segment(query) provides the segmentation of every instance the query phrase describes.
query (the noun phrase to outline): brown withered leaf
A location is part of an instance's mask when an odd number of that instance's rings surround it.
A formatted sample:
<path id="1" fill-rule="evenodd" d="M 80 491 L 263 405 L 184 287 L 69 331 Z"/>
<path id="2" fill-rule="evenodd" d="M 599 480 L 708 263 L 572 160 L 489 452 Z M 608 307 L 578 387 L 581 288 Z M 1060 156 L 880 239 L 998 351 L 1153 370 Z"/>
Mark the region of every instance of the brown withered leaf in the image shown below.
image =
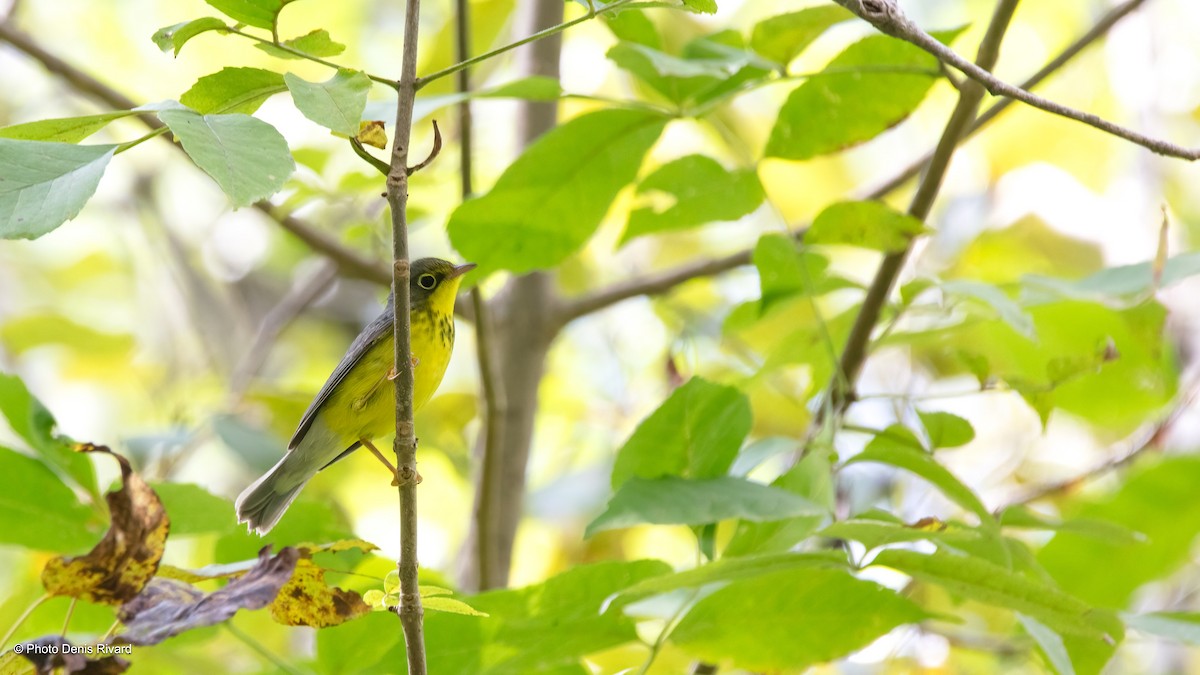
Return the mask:
<path id="1" fill-rule="evenodd" d="M 359 131 L 355 138 L 362 144 L 382 149 L 387 149 L 388 139 L 383 121 L 373 120 L 360 122 Z"/>
<path id="2" fill-rule="evenodd" d="M 100 658 L 89 658 L 112 649 L 102 645 L 74 645 L 60 635 L 53 635 L 22 643 L 20 657 L 13 651 L 8 652 L 0 660 L 0 673 L 36 673 L 40 675 L 49 675 L 54 672 L 87 675 L 117 675 L 129 669 L 129 662 L 115 655 L 100 656 Z"/>
<path id="3" fill-rule="evenodd" d="M 369 613 L 371 609 L 358 592 L 328 586 L 325 580 L 325 570 L 311 561 L 308 552 L 299 560 L 292 578 L 281 590 L 271 605 L 271 615 L 277 622 L 287 625 L 321 628 L 335 626 Z"/>
<path id="4" fill-rule="evenodd" d="M 218 591 L 207 594 L 183 582 L 159 577 L 152 580 L 141 593 L 119 609 L 118 617 L 127 628 L 111 640 L 115 644 L 152 645 L 185 631 L 216 624 L 228 619 L 241 609 L 259 609 L 270 604 L 292 576 L 299 554 L 295 548 L 285 547 L 275 556 L 271 558 L 268 545 L 260 551 L 258 564 L 244 575 L 234 580 Z"/>
<path id="5" fill-rule="evenodd" d="M 42 582 L 49 594 L 74 597 L 102 604 L 119 605 L 135 597 L 155 574 L 162 556 L 169 530 L 169 520 L 159 497 L 132 469 L 127 459 L 103 446 L 81 444 L 75 448 L 80 452 L 97 452 L 113 456 L 121 466 L 122 488 L 106 495 L 112 522 L 103 539 L 87 555 L 69 558 L 57 557 L 48 561 L 42 573 Z"/>

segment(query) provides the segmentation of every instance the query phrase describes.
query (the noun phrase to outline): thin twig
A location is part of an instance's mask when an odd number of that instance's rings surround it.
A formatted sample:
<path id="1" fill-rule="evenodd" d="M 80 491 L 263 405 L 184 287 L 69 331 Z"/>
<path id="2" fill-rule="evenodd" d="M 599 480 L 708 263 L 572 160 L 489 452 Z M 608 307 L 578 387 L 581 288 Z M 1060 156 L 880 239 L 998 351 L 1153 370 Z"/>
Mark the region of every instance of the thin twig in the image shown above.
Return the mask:
<path id="1" fill-rule="evenodd" d="M 562 305 L 557 320 L 561 326 L 580 317 L 633 297 L 661 295 L 692 279 L 714 276 L 750 263 L 752 251 L 746 250 L 723 257 L 689 263 L 672 270 L 636 278 L 626 282 L 620 283 L 579 298 L 565 301 Z"/>
<path id="2" fill-rule="evenodd" d="M 877 324 L 888 297 L 913 246 L 912 241 L 904 250 L 884 257 L 869 288 L 844 346 L 837 371 L 829 386 L 829 408 L 822 408 L 840 416 L 853 401 L 853 388 L 866 357 L 871 334 Z M 909 215 L 923 222 L 927 218 L 939 191 L 953 154 L 974 118 L 984 93 L 982 86 L 968 82 L 963 85 L 959 98 L 908 211 Z M 994 67 L 999 55 L 999 47 L 1019 0 L 999 0 L 986 33 L 978 49 L 978 67 L 986 71 Z M 889 0 L 870 0 L 888 5 Z M 839 0 L 840 3 L 855 4 L 849 0 Z M 814 431 L 822 425 L 813 424 Z"/>
<path id="3" fill-rule="evenodd" d="M 258 202 L 254 206 L 276 221 L 283 229 L 296 236 L 310 248 L 328 258 L 336 264 L 340 274 L 347 278 L 360 279 L 387 286 L 391 281 L 391 275 L 385 266 L 379 264 L 342 245 L 331 237 L 315 229 L 305 221 L 286 213 L 268 202 Z"/>
<path id="4" fill-rule="evenodd" d="M 413 420 L 414 369 L 411 354 L 410 312 L 411 302 L 409 291 L 410 265 L 407 216 L 408 192 L 408 172 L 413 112 L 417 87 L 416 73 L 420 7 L 420 0 L 406 0 L 403 56 L 399 81 L 395 128 L 386 195 L 391 212 L 392 238 L 392 289 L 394 297 L 394 366 L 396 373 L 394 381 L 396 434 L 394 444 L 397 472 L 401 550 L 398 568 L 401 588 L 400 601 L 397 609 L 405 640 L 409 675 L 424 675 L 427 671 L 423 629 L 423 609 L 419 593 L 417 549 L 417 490 L 416 441 Z"/>
<path id="5" fill-rule="evenodd" d="M 991 94 L 1015 99 L 1047 112 L 1080 122 L 1148 149 L 1158 154 L 1193 161 L 1200 158 L 1200 150 L 1186 148 L 1163 140 L 1154 138 L 1108 121 L 1098 116 L 1057 103 L 1005 82 L 992 75 L 989 70 L 967 60 L 921 29 L 904 14 L 895 0 L 834 0 L 838 3 L 871 24 L 882 33 L 909 42 L 962 72 L 968 77 L 980 84 Z"/>
<path id="6" fill-rule="evenodd" d="M 1048 62 L 1038 71 L 1019 85 L 1020 89 L 1029 90 L 1034 89 L 1050 76 L 1062 68 L 1086 48 L 1107 34 L 1115 24 L 1141 6 L 1147 0 L 1130 0 L 1109 11 L 1090 29 Z M 864 199 L 879 199 L 894 191 L 918 175 L 932 159 L 934 153 L 930 152 L 912 163 L 892 178 L 867 193 Z M 968 139 L 992 121 L 1014 103 L 1015 99 L 1003 98 L 992 105 L 973 122 L 966 135 Z"/>
<path id="7" fill-rule="evenodd" d="M 230 400 L 235 402 L 240 400 L 254 377 L 262 367 L 272 346 L 286 327 L 294 320 L 326 290 L 335 277 L 336 267 L 332 261 L 324 261 L 316 271 L 304 279 L 298 280 L 283 298 L 263 316 L 253 340 L 230 378 Z"/>
<path id="8" fill-rule="evenodd" d="M 468 58 L 448 67 L 422 77 L 417 80 L 418 89 L 438 79 L 453 74 L 516 48 L 559 33 L 569 28 L 603 14 L 608 14 L 633 4 L 635 0 L 618 0 L 599 9 L 594 8 L 585 15 L 536 32 L 527 37 L 474 57 Z"/>
<path id="9" fill-rule="evenodd" d="M 33 612 L 44 603 L 49 600 L 52 596 L 48 594 L 43 594 L 28 606 L 15 621 L 13 624 L 0 640 L 0 650 L 3 650 L 4 647 Z"/>
<path id="10" fill-rule="evenodd" d="M 500 378 L 495 360 L 494 328 L 491 322 L 490 309 L 485 301 L 481 288 L 477 285 L 470 290 L 470 299 L 474 311 L 476 350 L 484 408 L 482 419 L 482 438 L 480 471 L 483 476 L 495 471 L 494 463 L 499 460 L 499 446 L 504 416 L 504 390 L 499 385 Z M 491 569 L 492 557 L 487 552 L 495 550 L 494 538 L 498 535 L 498 512 L 487 507 L 495 496 L 490 493 L 492 482 L 481 481 L 481 498 L 476 501 L 473 517 L 480 546 L 476 547 L 478 572 L 481 579 L 493 578 L 495 571 Z M 470 97 L 464 99 L 457 105 L 459 132 L 460 166 L 460 193 L 464 201 L 473 195 L 473 136 Z M 455 0 L 456 57 L 461 63 L 470 59 L 470 16 L 468 0 Z M 471 92 L 470 68 L 463 68 L 456 73 L 457 90 L 461 93 Z"/>
<path id="11" fill-rule="evenodd" d="M 432 121 L 434 134 L 433 145 L 431 150 L 427 157 L 423 161 L 416 165 L 406 169 L 407 175 L 411 175 L 425 168 L 437 158 L 442 148 L 442 136 L 436 120 Z"/>
<path id="12" fill-rule="evenodd" d="M 369 153 L 364 147 L 358 138 L 351 138 L 350 141 L 351 146 L 355 153 L 368 164 L 377 170 L 381 175 L 386 176 L 390 170 L 390 166 L 386 163 Z"/>
<path id="13" fill-rule="evenodd" d="M 675 269 L 636 278 L 567 302 L 564 307 L 562 317 L 566 322 L 606 308 L 618 302 L 642 295 L 660 295 L 669 292 L 676 286 L 693 279 L 720 274 L 750 262 L 752 252 L 748 250 L 716 260 L 685 264 Z M 1032 89 L 1063 67 L 1087 47 L 1103 37 L 1116 23 L 1142 5 L 1147 0 L 1130 0 L 1106 14 L 1090 29 L 1043 66 L 1040 70 L 1020 85 L 1022 89 Z M 932 151 L 887 181 L 863 195 L 861 199 L 874 200 L 887 196 L 918 175 L 933 159 Z M 990 107 L 973 122 L 963 140 L 981 129 L 1012 105 L 1014 99 L 1003 99 Z"/>
<path id="14" fill-rule="evenodd" d="M 273 28 L 272 39 L 266 39 L 245 31 L 231 27 L 227 27 L 219 31 L 237 35 L 276 49 L 296 57 L 310 61 L 337 70 L 355 70 L 321 58 L 317 57 L 300 50 L 284 44 L 278 38 L 277 29 Z M 375 82 L 389 87 L 395 90 L 398 86 L 396 81 L 362 71 L 368 78 Z"/>
<path id="15" fill-rule="evenodd" d="M 277 668 L 290 675 L 304 675 L 308 671 L 301 670 L 290 664 L 284 659 L 267 648 L 255 638 L 238 628 L 230 620 L 221 624 L 237 639 Z"/>
<path id="16" fill-rule="evenodd" d="M 336 263 L 341 274 L 346 277 L 366 280 L 383 285 L 390 284 L 391 275 L 385 266 L 377 264 L 318 231 L 305 222 L 279 209 L 268 201 L 255 202 L 254 207 L 274 220 L 284 229 L 297 236 L 316 252 L 326 256 Z M 126 110 L 136 107 L 136 102 L 47 50 L 25 33 L 6 23 L 0 23 L 0 42 L 6 42 L 37 61 L 49 71 L 63 78 L 79 93 L 113 109 Z M 138 120 L 154 131 L 165 129 L 165 125 L 152 113 L 137 115 Z M 178 143 L 170 143 L 178 150 L 184 150 Z"/>
<path id="17" fill-rule="evenodd" d="M 1194 372 L 1185 393 L 1165 417 L 1138 434 L 1138 438 L 1131 442 L 1125 441 L 1125 451 L 1110 453 L 1111 458 L 1074 477 L 1031 488 L 1024 494 L 1000 508 L 997 512 L 1016 506 L 1025 505 L 1033 502 L 1067 493 L 1082 485 L 1099 477 L 1128 466 L 1146 452 L 1161 449 L 1163 440 L 1180 417 L 1192 407 L 1200 393 L 1200 379 Z"/>

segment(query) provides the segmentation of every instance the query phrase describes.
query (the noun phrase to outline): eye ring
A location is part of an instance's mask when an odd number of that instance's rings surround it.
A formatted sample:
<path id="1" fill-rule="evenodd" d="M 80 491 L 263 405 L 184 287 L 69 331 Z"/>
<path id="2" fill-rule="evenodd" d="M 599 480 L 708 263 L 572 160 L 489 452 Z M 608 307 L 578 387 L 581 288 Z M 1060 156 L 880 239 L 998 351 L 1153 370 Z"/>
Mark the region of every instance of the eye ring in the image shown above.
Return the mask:
<path id="1" fill-rule="evenodd" d="M 418 284 L 422 289 L 431 290 L 437 285 L 437 281 L 434 275 L 426 273 L 421 275 L 417 280 Z"/>

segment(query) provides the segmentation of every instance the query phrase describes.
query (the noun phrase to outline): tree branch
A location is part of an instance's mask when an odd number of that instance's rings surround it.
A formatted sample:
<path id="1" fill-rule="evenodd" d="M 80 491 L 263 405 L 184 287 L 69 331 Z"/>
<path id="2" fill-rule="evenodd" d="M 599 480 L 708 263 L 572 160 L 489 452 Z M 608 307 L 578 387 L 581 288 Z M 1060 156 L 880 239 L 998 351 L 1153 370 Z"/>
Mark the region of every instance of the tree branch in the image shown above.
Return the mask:
<path id="1" fill-rule="evenodd" d="M 1047 112 L 1080 122 L 1148 149 L 1158 154 L 1192 161 L 1200 158 L 1200 150 L 1190 149 L 1162 140 L 1153 138 L 1103 119 L 1096 115 L 1078 110 L 1049 100 L 998 79 L 984 68 L 967 60 L 922 30 L 903 13 L 895 0 L 834 0 L 839 4 L 874 26 L 880 32 L 913 44 L 962 72 L 968 77 L 985 87 L 989 93 L 1015 99 Z"/>
<path id="2" fill-rule="evenodd" d="M 396 434 L 394 442 L 397 470 L 401 552 L 398 564 L 401 592 L 398 613 L 405 637 L 409 675 L 426 675 L 426 662 L 423 635 L 423 609 L 419 592 L 417 549 L 417 490 L 416 441 L 413 420 L 414 369 L 411 354 L 410 296 L 409 289 L 410 266 L 407 217 L 409 161 L 413 112 L 415 102 L 420 0 L 405 0 L 404 43 L 390 169 L 386 182 L 386 197 L 391 211 L 393 264 L 392 269 L 392 289 L 394 297 L 394 385 Z"/>
<path id="3" fill-rule="evenodd" d="M 1146 452 L 1161 449 L 1163 440 L 1180 417 L 1193 406 L 1200 392 L 1200 371 L 1191 368 L 1191 376 L 1186 378 L 1189 383 L 1185 388 L 1186 393 L 1180 397 L 1177 404 L 1161 419 L 1139 434 L 1136 440 L 1124 443 L 1125 450 L 1118 453 L 1111 453 L 1111 458 L 1087 471 L 1071 478 L 1042 485 L 1031 488 L 1023 495 L 998 509 L 997 513 L 1006 509 L 1065 494 L 1084 484 L 1101 476 L 1128 466 Z"/>
<path id="4" fill-rule="evenodd" d="M 1130 0 L 1109 11 L 1090 29 L 1043 66 L 1040 70 L 1019 85 L 1022 90 L 1032 90 L 1053 74 L 1062 68 L 1087 47 L 1105 35 L 1115 24 L 1141 6 L 1147 0 Z M 877 199 L 889 194 L 918 175 L 933 158 L 931 152 L 912 163 L 902 171 L 870 192 L 865 199 Z M 1011 98 L 1005 98 L 992 105 L 978 117 L 968 130 L 965 138 L 969 138 L 992 121 L 1016 101 Z"/>
<path id="5" fill-rule="evenodd" d="M 599 9 L 594 8 L 583 16 L 536 32 L 524 38 L 490 51 L 471 58 L 461 58 L 460 62 L 418 79 L 417 84 L 418 89 L 438 79 L 458 72 L 519 47 L 562 32 L 569 28 L 600 15 L 613 12 L 632 4 L 636 0 L 618 0 Z"/>
<path id="6" fill-rule="evenodd" d="M 334 262 L 343 276 L 385 285 L 390 283 L 391 275 L 387 268 L 353 251 L 294 216 L 284 213 L 267 200 L 256 202 L 253 206 L 275 221 L 284 229 L 298 237 L 316 252 L 325 256 Z M 6 22 L 0 22 L 0 42 L 6 42 L 37 61 L 47 70 L 66 80 L 77 92 L 112 109 L 127 110 L 139 105 L 131 99 L 45 49 L 30 36 Z M 154 131 L 165 129 L 165 125 L 152 113 L 138 115 L 138 120 Z M 182 151 L 182 146 L 171 142 L 172 147 Z"/>
<path id="7" fill-rule="evenodd" d="M 556 320 L 560 326 L 627 299 L 644 295 L 651 296 L 665 294 L 677 286 L 696 278 L 713 276 L 751 263 L 752 250 L 745 250 L 728 256 L 684 264 L 674 269 L 633 279 L 576 299 L 566 301 L 561 306 Z"/>
<path id="8" fill-rule="evenodd" d="M 911 241 L 905 250 L 885 256 L 867 292 L 843 350 L 838 369 L 829 386 L 830 406 L 821 408 L 820 418 L 829 410 L 839 416 L 852 402 L 854 384 L 865 361 L 871 334 L 878 321 L 888 297 L 913 246 Z M 963 83 L 959 98 L 908 211 L 915 219 L 925 222 L 938 193 L 953 154 L 974 118 L 985 91 L 979 84 L 971 81 Z M 978 68 L 985 71 L 993 68 L 998 58 L 999 47 L 1019 0 L 999 0 L 986 33 L 978 49 Z M 864 0 L 873 6 L 894 7 L 890 0 Z M 840 4 L 863 4 L 847 0 L 838 0 Z"/>
<path id="9" fill-rule="evenodd" d="M 563 321 L 568 322 L 633 297 L 665 294 L 676 286 L 693 279 L 720 274 L 750 262 L 752 252 L 748 250 L 719 259 L 683 265 L 675 269 L 640 277 L 566 302 L 563 308 Z M 1020 84 L 1020 88 L 1028 90 L 1037 86 L 1072 60 L 1087 47 L 1105 35 L 1116 23 L 1142 5 L 1147 0 L 1129 0 L 1107 13 L 1090 29 L 1043 66 L 1039 71 Z M 933 151 L 912 163 L 893 177 L 865 194 L 861 199 L 872 200 L 880 199 L 890 194 L 918 175 L 933 160 Z M 1007 98 L 992 105 L 972 123 L 962 140 L 972 136 L 1011 106 L 1015 99 Z"/>

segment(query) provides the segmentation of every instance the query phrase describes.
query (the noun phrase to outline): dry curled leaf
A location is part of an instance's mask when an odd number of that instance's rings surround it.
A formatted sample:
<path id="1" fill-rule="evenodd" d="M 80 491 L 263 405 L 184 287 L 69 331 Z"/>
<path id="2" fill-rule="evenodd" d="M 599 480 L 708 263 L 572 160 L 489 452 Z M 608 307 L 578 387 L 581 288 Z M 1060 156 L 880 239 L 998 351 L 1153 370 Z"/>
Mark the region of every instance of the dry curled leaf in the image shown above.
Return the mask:
<path id="1" fill-rule="evenodd" d="M 272 618 L 285 625 L 299 625 L 319 628 L 335 626 L 369 613 L 371 609 L 358 592 L 328 586 L 324 577 L 326 571 L 307 558 L 299 560 L 291 579 L 280 591 L 271 606 Z"/>
<path id="2" fill-rule="evenodd" d="M 362 121 L 356 138 L 361 144 L 383 149 L 387 148 L 388 139 L 383 121 L 373 120 L 369 121 Z"/>
<path id="3" fill-rule="evenodd" d="M 49 594 L 74 597 L 102 604 L 119 605 L 135 597 L 155 574 L 162 556 L 169 530 L 169 520 L 159 497 L 132 469 L 127 459 L 103 446 L 82 444 L 75 449 L 80 452 L 96 452 L 111 455 L 121 464 L 122 488 L 106 495 L 112 522 L 103 539 L 86 555 L 71 558 L 57 557 L 48 561 L 42 573 L 42 582 Z"/>
<path id="4" fill-rule="evenodd" d="M 75 645 L 58 634 L 22 643 L 19 656 L 16 649 L 5 654 L 0 660 L 0 673 L 35 673 L 42 675 L 57 673 L 88 675 L 116 675 L 129 669 L 129 662 L 111 653 L 114 648 L 103 645 Z"/>
<path id="5" fill-rule="evenodd" d="M 241 609 L 259 609 L 270 604 L 292 576 L 299 554 L 295 548 L 285 547 L 272 559 L 268 546 L 260 551 L 258 565 L 220 590 L 207 595 L 187 584 L 173 579 L 155 578 L 146 587 L 143 592 L 120 608 L 118 616 L 125 625 L 126 630 L 112 639 L 117 644 L 151 645 L 188 630 L 216 624 L 228 619 Z"/>

